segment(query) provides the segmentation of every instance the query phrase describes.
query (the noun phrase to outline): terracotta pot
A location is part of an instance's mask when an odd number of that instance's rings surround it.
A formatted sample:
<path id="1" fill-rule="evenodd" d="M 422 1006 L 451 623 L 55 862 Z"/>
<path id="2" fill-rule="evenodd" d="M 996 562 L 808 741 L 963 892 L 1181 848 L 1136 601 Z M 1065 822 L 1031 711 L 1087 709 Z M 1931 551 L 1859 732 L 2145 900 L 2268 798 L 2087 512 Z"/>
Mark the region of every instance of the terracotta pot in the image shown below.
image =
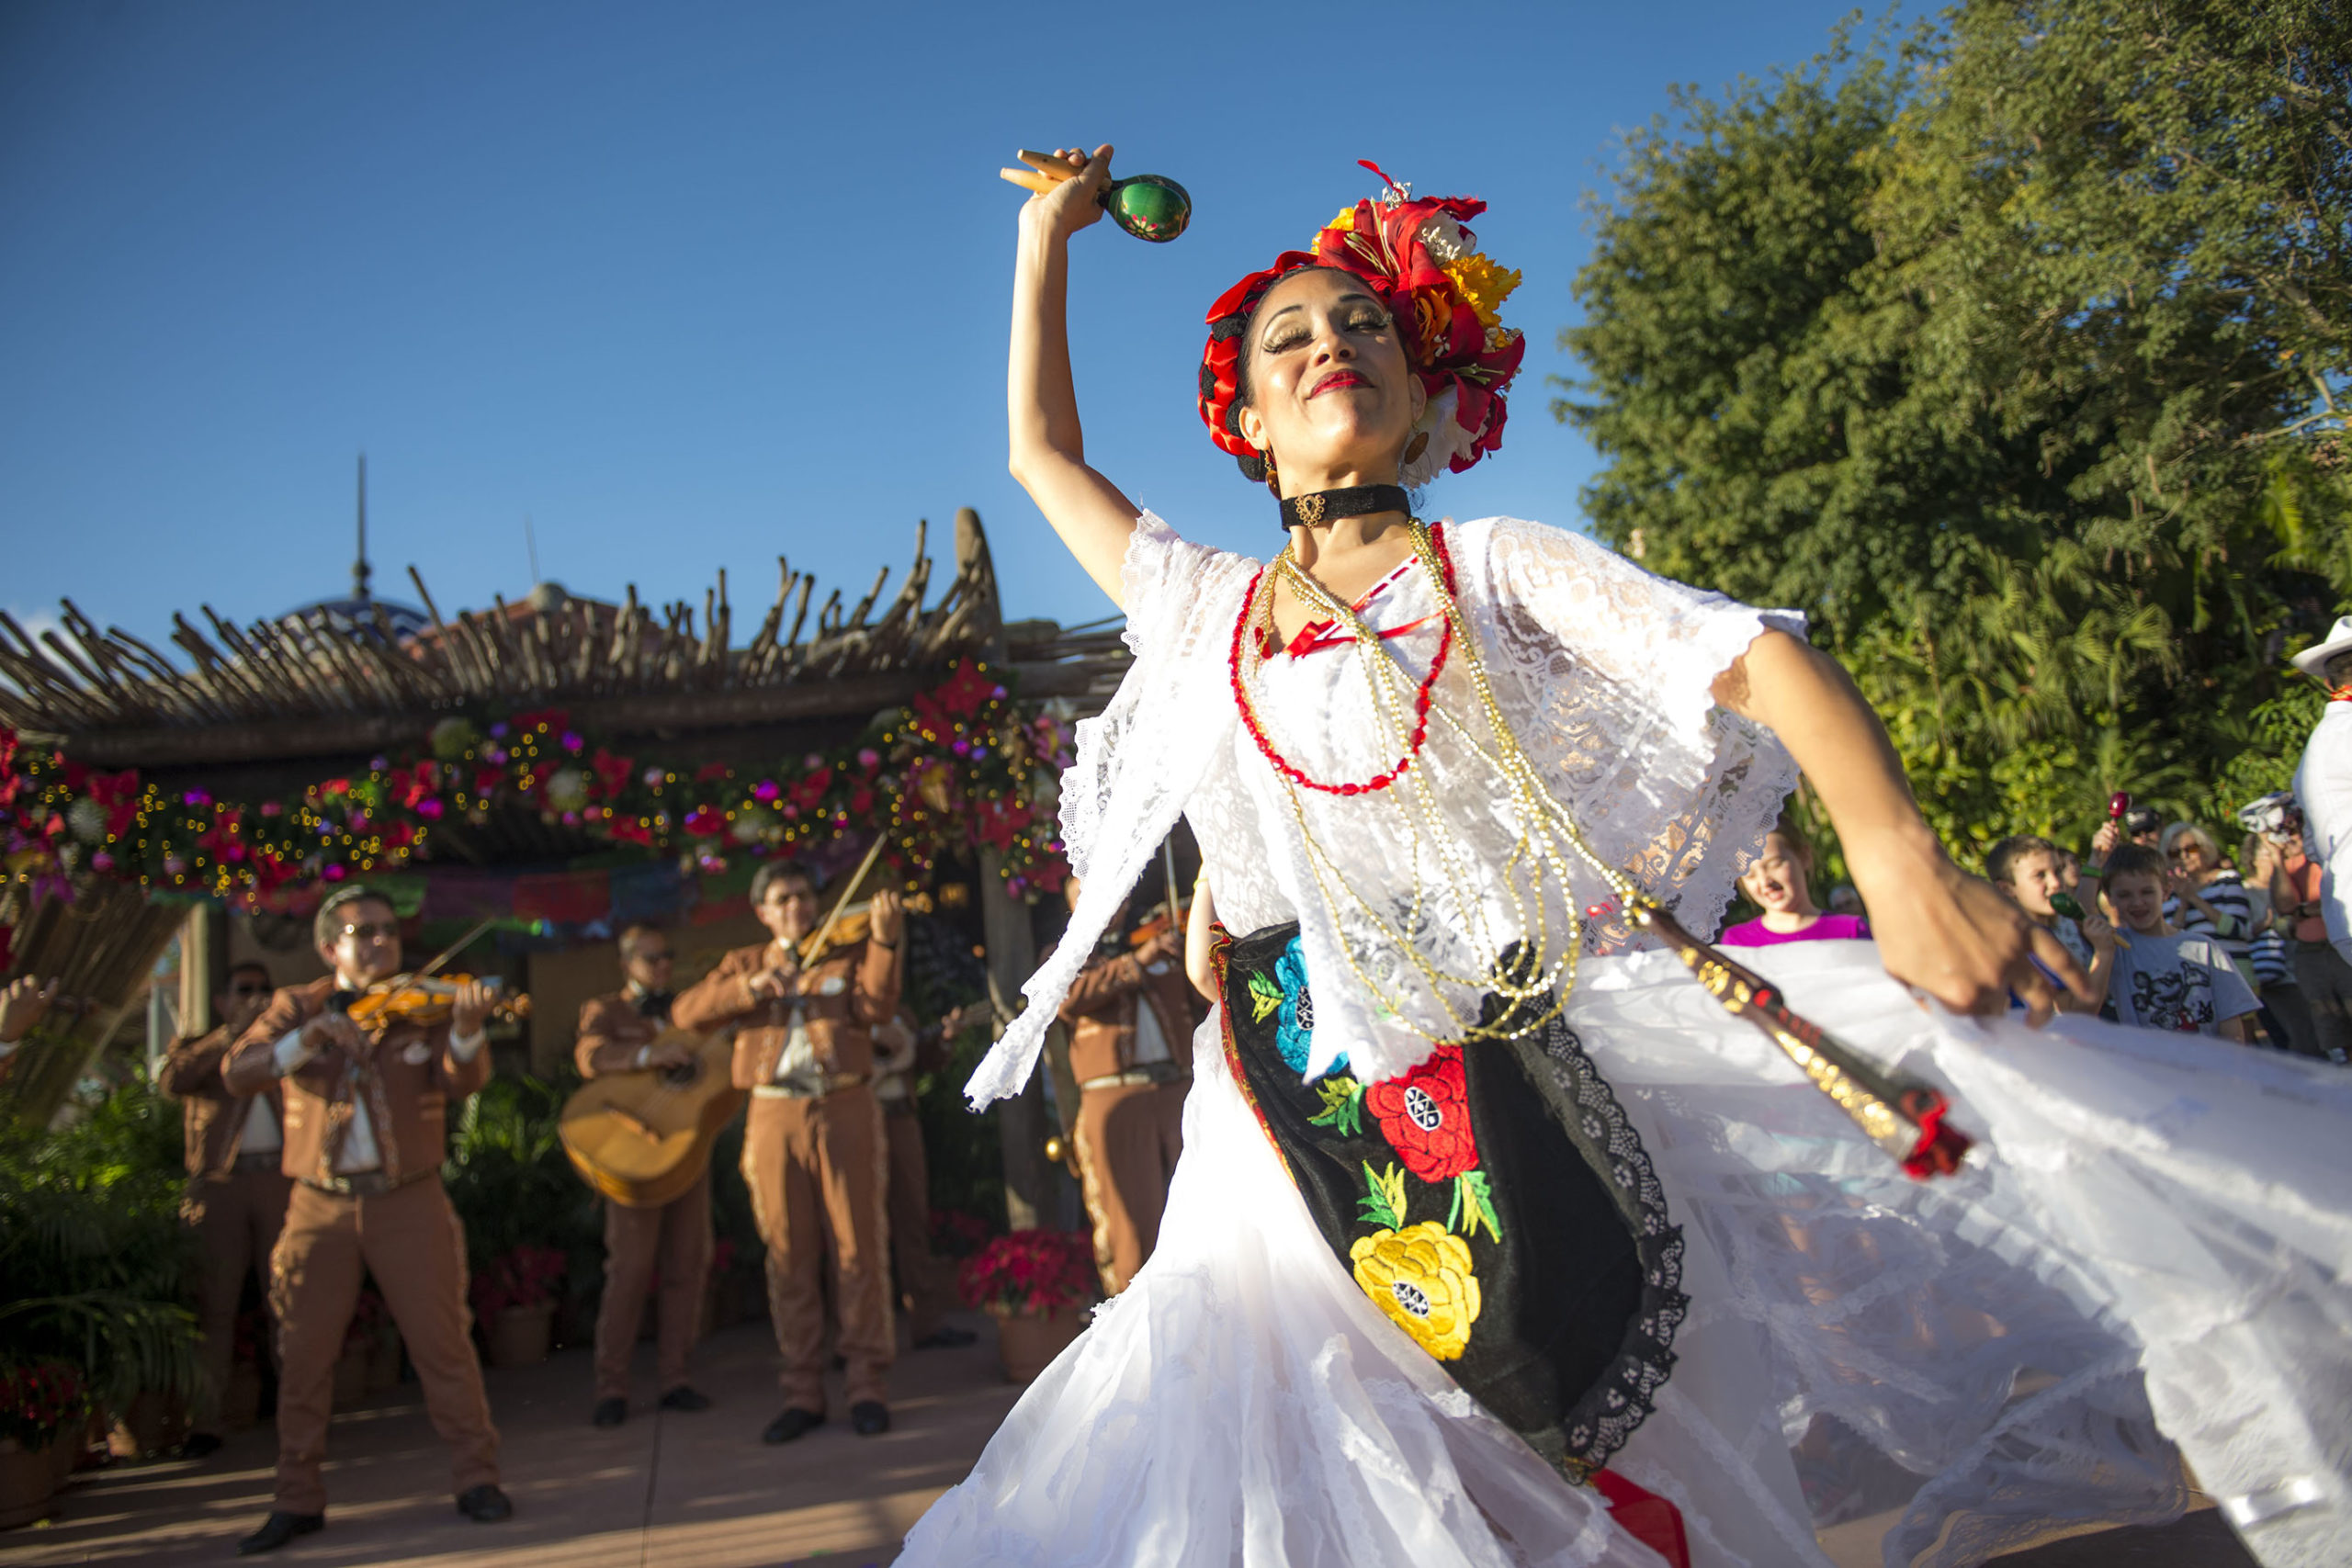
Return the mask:
<path id="1" fill-rule="evenodd" d="M 221 1423 L 229 1432 L 243 1431 L 255 1425 L 260 1416 L 263 1385 L 260 1368 L 254 1362 L 239 1362 L 232 1366 L 220 1400 Z"/>
<path id="2" fill-rule="evenodd" d="M 79 1468 L 91 1461 L 89 1456 L 98 1449 L 92 1441 L 85 1427 L 77 1426 L 53 1437 L 46 1450 L 50 1458 L 56 1489 L 62 1489 Z"/>
<path id="3" fill-rule="evenodd" d="M 1076 1338 L 1086 1325 L 1087 1308 L 1064 1306 L 1042 1313 L 1034 1311 L 1017 1314 L 992 1313 L 998 1319 L 1000 1357 L 1007 1382 L 1021 1383 L 1034 1380 Z"/>
<path id="4" fill-rule="evenodd" d="M 141 1391 L 125 1412 L 119 1415 L 107 1435 L 108 1454 L 117 1459 L 130 1459 L 159 1453 L 177 1443 L 187 1433 L 188 1413 L 181 1399 L 152 1391 Z"/>
<path id="5" fill-rule="evenodd" d="M 54 1450 L 63 1445 L 55 1444 L 37 1449 L 27 1449 L 12 1438 L 0 1438 L 0 1529 L 28 1524 L 46 1514 L 60 1482 Z"/>
<path id="6" fill-rule="evenodd" d="M 402 1342 L 396 1330 L 387 1328 L 373 1345 L 369 1357 L 367 1389 L 371 1394 L 396 1387 L 401 1381 L 402 1365 Z"/>
<path id="7" fill-rule="evenodd" d="M 338 1410 L 353 1409 L 366 1398 L 370 1354 L 365 1347 L 353 1348 L 347 1345 L 345 1351 L 334 1365 L 332 1407 Z"/>
<path id="8" fill-rule="evenodd" d="M 503 1308 L 492 1319 L 488 1337 L 490 1363 L 495 1367 L 507 1368 L 541 1364 L 548 1357 L 556 1304 L 548 1303 L 537 1305 Z"/>

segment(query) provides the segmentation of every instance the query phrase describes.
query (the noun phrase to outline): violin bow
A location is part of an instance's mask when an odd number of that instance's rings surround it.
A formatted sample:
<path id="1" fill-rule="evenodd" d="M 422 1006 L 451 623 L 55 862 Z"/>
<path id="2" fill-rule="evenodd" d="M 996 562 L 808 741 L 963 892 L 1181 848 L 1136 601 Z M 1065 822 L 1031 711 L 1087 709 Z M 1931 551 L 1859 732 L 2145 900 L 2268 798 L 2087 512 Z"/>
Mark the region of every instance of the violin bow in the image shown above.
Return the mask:
<path id="1" fill-rule="evenodd" d="M 432 977 L 495 923 L 497 916 L 483 917 L 456 942 L 446 948 L 417 971 L 395 976 L 388 985 L 388 988 L 395 990 L 411 984 Z"/>
<path id="2" fill-rule="evenodd" d="M 1162 841 L 1161 852 L 1167 891 L 1167 904 L 1171 929 L 1179 922 L 1179 901 L 1178 882 L 1171 836 Z"/>
<path id="3" fill-rule="evenodd" d="M 876 840 L 843 888 L 825 919 L 814 933 L 803 942 L 799 951 L 800 962 L 805 964 L 812 961 L 814 954 L 820 952 L 844 910 L 877 861 L 886 842 L 885 837 L 877 833 Z"/>

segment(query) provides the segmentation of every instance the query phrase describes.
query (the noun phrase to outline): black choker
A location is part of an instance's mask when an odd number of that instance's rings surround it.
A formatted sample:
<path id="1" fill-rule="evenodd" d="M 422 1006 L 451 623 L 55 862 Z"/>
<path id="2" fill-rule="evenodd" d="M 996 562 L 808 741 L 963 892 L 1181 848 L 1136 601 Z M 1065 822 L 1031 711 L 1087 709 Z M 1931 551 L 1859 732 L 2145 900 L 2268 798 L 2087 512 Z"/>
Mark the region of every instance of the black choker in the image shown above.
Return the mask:
<path id="1" fill-rule="evenodd" d="M 1410 514 L 1410 499 L 1405 489 L 1394 484 L 1373 484 L 1318 491 L 1281 500 L 1280 512 L 1283 527 L 1314 526 L 1341 519 L 1393 511 Z"/>

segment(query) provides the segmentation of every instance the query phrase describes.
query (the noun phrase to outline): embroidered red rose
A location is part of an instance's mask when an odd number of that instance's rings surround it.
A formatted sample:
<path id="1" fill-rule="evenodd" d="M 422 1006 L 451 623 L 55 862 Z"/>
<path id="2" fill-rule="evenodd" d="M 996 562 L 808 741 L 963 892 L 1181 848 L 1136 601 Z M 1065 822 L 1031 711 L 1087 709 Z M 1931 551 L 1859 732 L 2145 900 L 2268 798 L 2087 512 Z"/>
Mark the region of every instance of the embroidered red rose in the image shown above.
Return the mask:
<path id="1" fill-rule="evenodd" d="M 1364 1093 L 1364 1108 L 1377 1120 L 1384 1135 L 1413 1175 L 1430 1184 L 1451 1179 L 1477 1167 L 1479 1159 L 1466 1102 L 1466 1083 L 1459 1044 L 1440 1045 L 1429 1058 L 1402 1075 L 1371 1086 Z"/>

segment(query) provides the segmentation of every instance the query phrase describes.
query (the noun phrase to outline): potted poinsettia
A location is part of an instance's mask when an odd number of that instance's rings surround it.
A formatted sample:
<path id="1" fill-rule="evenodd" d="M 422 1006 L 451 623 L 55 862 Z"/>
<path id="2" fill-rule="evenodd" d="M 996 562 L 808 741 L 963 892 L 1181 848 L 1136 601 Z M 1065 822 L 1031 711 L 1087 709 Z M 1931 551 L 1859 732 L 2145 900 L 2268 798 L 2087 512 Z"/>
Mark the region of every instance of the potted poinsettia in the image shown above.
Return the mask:
<path id="1" fill-rule="evenodd" d="M 1081 1331 L 1086 1308 L 1097 1295 L 1097 1277 L 1090 1236 L 1085 1234 L 1026 1229 L 995 1238 L 960 1263 L 958 1285 L 966 1305 L 985 1311 L 998 1320 L 1000 1354 L 1009 1382 L 1024 1382 L 1037 1376 Z"/>
<path id="2" fill-rule="evenodd" d="M 0 1529 L 21 1525 L 40 1517 L 71 1466 L 59 1461 L 58 1448 L 86 1433 L 91 1404 L 79 1370 L 63 1360 L 48 1359 L 0 1368 Z"/>
<path id="3" fill-rule="evenodd" d="M 484 1332 L 492 1365 L 501 1367 L 530 1365 L 545 1360 L 549 1348 L 552 1325 L 567 1268 L 566 1254 L 559 1248 L 525 1242 L 500 1255 L 472 1282 L 471 1298 L 474 1313 Z"/>

